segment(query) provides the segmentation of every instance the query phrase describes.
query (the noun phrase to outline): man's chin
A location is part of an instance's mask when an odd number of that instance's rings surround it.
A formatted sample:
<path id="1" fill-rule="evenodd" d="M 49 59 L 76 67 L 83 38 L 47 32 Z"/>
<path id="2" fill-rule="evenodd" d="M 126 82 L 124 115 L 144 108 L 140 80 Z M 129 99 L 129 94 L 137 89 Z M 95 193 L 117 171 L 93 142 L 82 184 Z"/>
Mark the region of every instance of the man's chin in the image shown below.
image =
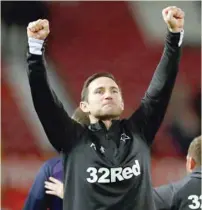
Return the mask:
<path id="1" fill-rule="evenodd" d="M 110 112 L 106 112 L 102 114 L 100 114 L 100 115 L 95 118 L 97 118 L 101 120 L 110 120 L 119 119 L 121 114 L 121 112 L 117 113 L 119 112 L 115 113 Z"/>

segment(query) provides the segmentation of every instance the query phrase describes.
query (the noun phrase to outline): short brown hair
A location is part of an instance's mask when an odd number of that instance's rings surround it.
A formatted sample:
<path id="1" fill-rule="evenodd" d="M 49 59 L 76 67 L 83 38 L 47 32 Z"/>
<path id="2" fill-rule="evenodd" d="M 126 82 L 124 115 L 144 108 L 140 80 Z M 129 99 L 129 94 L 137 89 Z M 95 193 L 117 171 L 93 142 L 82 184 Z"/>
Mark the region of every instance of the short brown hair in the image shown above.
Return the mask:
<path id="1" fill-rule="evenodd" d="M 107 77 L 111 79 L 119 86 L 117 81 L 114 76 L 110 73 L 106 72 L 99 72 L 101 73 L 96 73 L 89 77 L 87 79 L 84 83 L 81 94 L 81 101 L 87 101 L 88 99 L 88 88 L 91 82 L 98 78 L 103 77 Z"/>
<path id="2" fill-rule="evenodd" d="M 194 159 L 196 163 L 197 166 L 200 166 L 201 164 L 201 146 L 202 136 L 199 136 L 195 138 L 191 143 L 188 150 L 188 155 Z"/>
<path id="3" fill-rule="evenodd" d="M 80 108 L 79 106 L 74 112 L 72 116 L 72 120 L 73 119 L 77 122 L 84 126 L 84 125 L 88 125 L 86 126 L 90 125 L 90 120 L 88 116 L 88 114 L 84 113 Z"/>

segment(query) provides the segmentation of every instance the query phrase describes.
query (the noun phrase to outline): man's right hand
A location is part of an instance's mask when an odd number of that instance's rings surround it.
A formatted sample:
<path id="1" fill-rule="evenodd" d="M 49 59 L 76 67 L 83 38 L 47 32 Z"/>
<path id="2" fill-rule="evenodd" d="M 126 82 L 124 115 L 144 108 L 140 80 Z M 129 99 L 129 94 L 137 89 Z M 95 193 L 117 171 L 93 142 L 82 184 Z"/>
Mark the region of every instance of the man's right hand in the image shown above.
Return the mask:
<path id="1" fill-rule="evenodd" d="M 49 26 L 49 21 L 45 19 L 39 19 L 39 20 L 29 23 L 29 24 L 27 28 L 27 34 L 28 38 L 33 38 L 41 40 L 45 40 L 47 37 L 50 31 Z"/>

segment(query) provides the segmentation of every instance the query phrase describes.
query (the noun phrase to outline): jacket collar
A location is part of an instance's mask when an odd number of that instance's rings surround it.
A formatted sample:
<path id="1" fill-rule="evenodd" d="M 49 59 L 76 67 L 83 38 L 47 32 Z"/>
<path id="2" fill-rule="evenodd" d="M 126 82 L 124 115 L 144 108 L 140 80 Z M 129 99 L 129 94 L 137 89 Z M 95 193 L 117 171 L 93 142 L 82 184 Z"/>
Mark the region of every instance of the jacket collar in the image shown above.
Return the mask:
<path id="1" fill-rule="evenodd" d="M 89 125 L 89 129 L 93 131 L 106 130 L 107 131 L 105 124 L 104 125 L 103 121 L 99 120 L 97 123 L 91 124 Z M 117 125 L 120 120 L 112 120 L 112 124 L 110 128 L 110 130 L 116 125 Z"/>
<path id="2" fill-rule="evenodd" d="M 190 175 L 191 177 L 200 178 L 201 180 L 201 168 L 202 170 L 201 166 L 197 167 Z"/>

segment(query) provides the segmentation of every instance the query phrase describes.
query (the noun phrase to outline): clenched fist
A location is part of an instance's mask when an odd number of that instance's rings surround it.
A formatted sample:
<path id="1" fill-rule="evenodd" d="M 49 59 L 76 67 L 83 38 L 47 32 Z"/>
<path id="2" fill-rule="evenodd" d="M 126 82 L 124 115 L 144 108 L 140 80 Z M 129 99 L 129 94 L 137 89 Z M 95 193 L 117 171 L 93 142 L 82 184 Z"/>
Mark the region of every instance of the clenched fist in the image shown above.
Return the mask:
<path id="1" fill-rule="evenodd" d="M 184 24 L 184 18 L 185 14 L 184 13 L 181 9 L 174 6 L 172 6 L 165 8 L 162 12 L 163 18 L 168 27 L 168 29 L 172 32 L 179 32 L 183 30 Z"/>
<path id="2" fill-rule="evenodd" d="M 27 28 L 27 34 L 28 38 L 33 38 L 37 39 L 44 40 L 46 39 L 50 31 L 49 28 L 49 21 L 45 19 L 39 19 L 39 20 L 29 23 L 28 27 Z"/>

